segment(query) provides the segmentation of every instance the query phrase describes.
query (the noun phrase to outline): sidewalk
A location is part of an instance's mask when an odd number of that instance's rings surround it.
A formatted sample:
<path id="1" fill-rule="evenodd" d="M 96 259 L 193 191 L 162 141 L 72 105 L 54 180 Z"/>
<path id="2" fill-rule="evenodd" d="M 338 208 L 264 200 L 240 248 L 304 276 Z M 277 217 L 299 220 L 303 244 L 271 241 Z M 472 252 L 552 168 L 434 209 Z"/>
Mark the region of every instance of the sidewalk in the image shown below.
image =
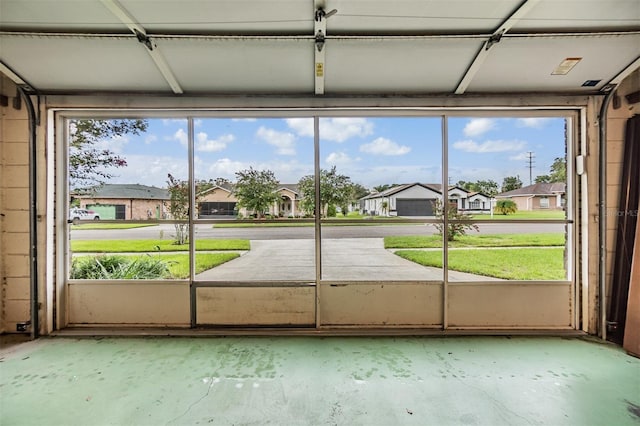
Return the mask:
<path id="1" fill-rule="evenodd" d="M 322 279 L 342 281 L 443 281 L 443 269 L 423 266 L 399 257 L 385 249 L 382 238 L 355 238 L 351 239 L 322 239 Z M 197 275 L 195 279 L 213 281 L 243 281 L 304 280 L 315 281 L 315 259 L 314 239 L 297 239 L 295 240 L 251 240 L 251 250 L 239 258 Z M 449 271 L 449 281 L 493 281 L 498 279 L 459 272 Z"/>

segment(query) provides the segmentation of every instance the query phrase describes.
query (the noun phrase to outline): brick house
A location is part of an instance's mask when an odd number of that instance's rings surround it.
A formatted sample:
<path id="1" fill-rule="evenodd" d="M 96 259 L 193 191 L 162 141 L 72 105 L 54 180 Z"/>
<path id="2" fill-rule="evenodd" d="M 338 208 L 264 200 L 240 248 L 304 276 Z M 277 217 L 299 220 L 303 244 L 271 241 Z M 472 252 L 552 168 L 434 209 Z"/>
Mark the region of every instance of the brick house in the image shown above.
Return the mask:
<path id="1" fill-rule="evenodd" d="M 163 219 L 167 218 L 167 204 L 170 199 L 169 192 L 165 189 L 137 184 L 104 184 L 88 193 L 80 194 L 72 194 L 72 197 L 80 200 L 80 207 L 96 211 L 105 220 L 130 220 Z"/>

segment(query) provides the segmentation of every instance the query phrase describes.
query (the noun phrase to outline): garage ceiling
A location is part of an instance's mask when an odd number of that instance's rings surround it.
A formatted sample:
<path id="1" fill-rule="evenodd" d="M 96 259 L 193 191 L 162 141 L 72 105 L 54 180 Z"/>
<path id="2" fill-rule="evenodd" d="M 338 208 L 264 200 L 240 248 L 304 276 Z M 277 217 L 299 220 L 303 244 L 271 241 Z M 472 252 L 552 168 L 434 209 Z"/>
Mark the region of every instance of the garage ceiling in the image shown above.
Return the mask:
<path id="1" fill-rule="evenodd" d="M 42 93 L 128 92 L 196 95 L 200 94 L 349 95 L 535 93 L 588 94 L 601 91 L 640 65 L 640 0 L 396 0 L 392 1 L 316 0 L 0 0 L 0 71 Z M 568 58 L 575 58 L 575 66 L 566 74 L 553 73 Z"/>

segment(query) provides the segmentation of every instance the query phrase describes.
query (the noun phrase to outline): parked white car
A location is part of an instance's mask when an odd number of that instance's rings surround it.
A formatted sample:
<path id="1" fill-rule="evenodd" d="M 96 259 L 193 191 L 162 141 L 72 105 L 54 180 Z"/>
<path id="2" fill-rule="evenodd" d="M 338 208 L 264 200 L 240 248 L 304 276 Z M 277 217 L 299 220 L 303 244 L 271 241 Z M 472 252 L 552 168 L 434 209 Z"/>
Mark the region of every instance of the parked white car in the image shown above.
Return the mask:
<path id="1" fill-rule="evenodd" d="M 100 220 L 100 216 L 97 212 L 90 210 L 74 208 L 70 210 L 69 216 L 69 220 L 73 221 L 74 223 L 80 220 Z"/>

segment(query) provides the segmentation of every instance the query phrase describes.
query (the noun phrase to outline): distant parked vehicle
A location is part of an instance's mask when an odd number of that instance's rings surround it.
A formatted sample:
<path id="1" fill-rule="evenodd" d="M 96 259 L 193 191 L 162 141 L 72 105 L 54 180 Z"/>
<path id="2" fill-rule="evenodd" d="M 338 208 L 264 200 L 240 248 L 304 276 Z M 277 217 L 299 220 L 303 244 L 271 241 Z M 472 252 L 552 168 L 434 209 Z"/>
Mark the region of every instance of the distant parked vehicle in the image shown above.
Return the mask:
<path id="1" fill-rule="evenodd" d="M 74 223 L 80 220 L 100 220 L 100 215 L 96 211 L 90 210 L 74 208 L 70 210 L 69 219 Z"/>

